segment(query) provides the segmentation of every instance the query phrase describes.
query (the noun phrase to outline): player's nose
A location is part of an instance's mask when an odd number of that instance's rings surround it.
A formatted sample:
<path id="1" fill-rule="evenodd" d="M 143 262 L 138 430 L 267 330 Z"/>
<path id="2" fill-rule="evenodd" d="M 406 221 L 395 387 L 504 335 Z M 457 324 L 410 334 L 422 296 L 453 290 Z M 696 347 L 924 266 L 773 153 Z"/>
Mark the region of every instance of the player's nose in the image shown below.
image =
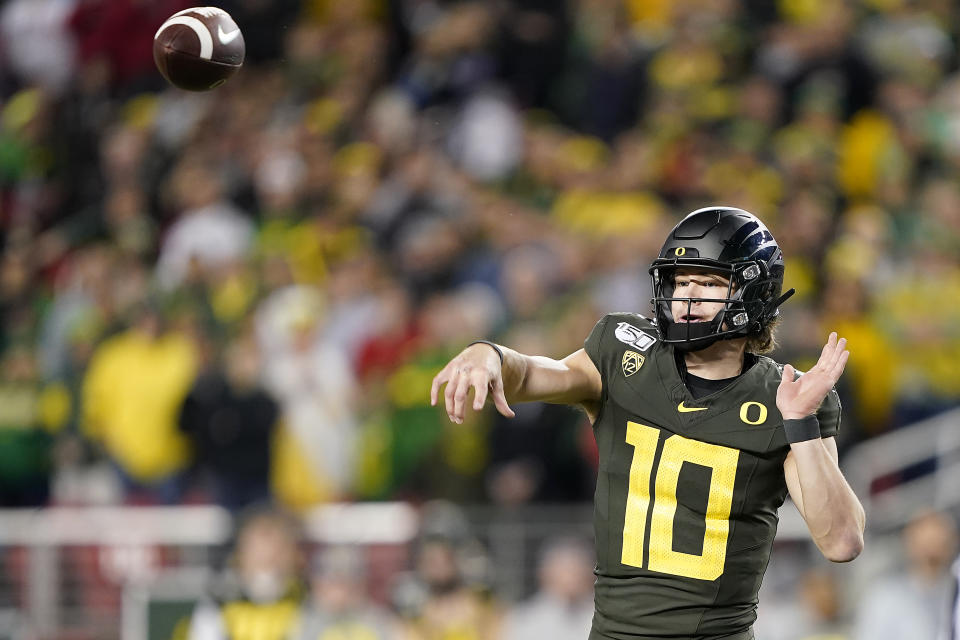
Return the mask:
<path id="1" fill-rule="evenodd" d="M 691 298 L 698 298 L 703 297 L 704 290 L 699 284 L 691 283 L 688 288 L 688 296 Z M 697 301 L 695 304 L 699 304 Z"/>

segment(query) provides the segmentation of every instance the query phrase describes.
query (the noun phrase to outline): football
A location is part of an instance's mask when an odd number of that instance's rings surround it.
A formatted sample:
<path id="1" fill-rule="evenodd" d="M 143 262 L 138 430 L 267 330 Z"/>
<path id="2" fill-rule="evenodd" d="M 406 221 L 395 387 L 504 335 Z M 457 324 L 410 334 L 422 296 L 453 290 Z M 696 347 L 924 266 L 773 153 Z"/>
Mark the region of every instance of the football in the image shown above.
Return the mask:
<path id="1" fill-rule="evenodd" d="M 223 84 L 241 68 L 245 55 L 245 45 L 243 36 L 238 26 L 227 12 L 217 7 L 195 7 L 178 12 L 165 21 L 156 33 L 153 45 L 154 60 L 159 71 L 168 82 L 179 88 L 192 91 L 207 91 Z"/>

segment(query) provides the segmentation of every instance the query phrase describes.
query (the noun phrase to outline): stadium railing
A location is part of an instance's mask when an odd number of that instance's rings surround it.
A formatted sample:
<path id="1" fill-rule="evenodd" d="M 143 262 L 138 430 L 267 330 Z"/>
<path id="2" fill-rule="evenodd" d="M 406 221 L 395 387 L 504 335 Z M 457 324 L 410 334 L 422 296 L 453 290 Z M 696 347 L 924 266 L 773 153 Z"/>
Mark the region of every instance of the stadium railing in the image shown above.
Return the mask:
<path id="1" fill-rule="evenodd" d="M 869 440 L 852 448 L 845 457 L 843 466 L 845 475 L 864 506 L 869 530 L 872 534 L 888 533 L 900 529 L 918 510 L 929 509 L 956 512 L 960 505 L 960 409 L 954 409 L 925 420 Z"/>
<path id="2" fill-rule="evenodd" d="M 172 507 L 59 507 L 36 510 L 0 510 L 0 640 L 59 636 L 66 630 L 79 637 L 145 640 L 160 636 L 151 633 L 148 618 L 171 604 L 170 612 L 201 593 L 214 568 L 220 564 L 234 524 L 228 512 L 213 506 Z M 853 447 L 843 459 L 843 470 L 866 508 L 871 544 L 894 546 L 894 534 L 920 508 L 956 511 L 960 506 L 960 408 Z M 557 534 L 591 535 L 591 505 L 516 507 L 512 509 L 477 507 L 464 510 L 476 536 L 489 555 L 492 585 L 498 594 L 511 601 L 525 597 L 534 589 L 536 556 L 543 541 Z M 303 519 L 307 542 L 314 545 L 348 543 L 386 550 L 390 570 L 403 569 L 409 558 L 409 549 L 417 534 L 420 514 L 411 504 L 397 503 L 328 504 L 312 511 Z M 779 542 L 796 543 L 808 540 L 805 524 L 791 504 L 780 511 Z M 867 562 L 855 571 L 863 577 L 878 570 Z"/>
<path id="3" fill-rule="evenodd" d="M 214 567 L 222 563 L 223 552 L 232 535 L 233 520 L 228 512 L 216 506 L 180 506 L 176 507 L 57 507 L 37 510 L 23 509 L 0 510 L 0 639 L 72 637 L 143 639 L 153 636 L 144 625 L 154 599 L 178 603 L 177 609 L 201 595 Z M 307 545 L 352 543 L 374 548 L 398 548 L 406 546 L 416 535 L 418 524 L 416 509 L 406 503 L 329 504 L 310 511 L 303 520 Z"/>

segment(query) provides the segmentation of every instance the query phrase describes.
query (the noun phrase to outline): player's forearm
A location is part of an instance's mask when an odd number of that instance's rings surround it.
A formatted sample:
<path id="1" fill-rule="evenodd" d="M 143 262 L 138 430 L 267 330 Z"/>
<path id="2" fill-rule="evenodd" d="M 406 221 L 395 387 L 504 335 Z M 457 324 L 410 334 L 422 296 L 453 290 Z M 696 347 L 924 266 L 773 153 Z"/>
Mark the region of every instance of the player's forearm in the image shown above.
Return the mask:
<path id="1" fill-rule="evenodd" d="M 863 548 L 864 512 L 856 496 L 846 481 L 824 442 L 820 438 L 792 444 L 791 449 L 799 483 L 800 495 L 794 497 L 798 507 L 803 515 L 814 541 L 826 557 L 835 562 L 846 562 L 854 559 Z"/>
<path id="2" fill-rule="evenodd" d="M 560 390 L 562 373 L 565 368 L 560 361 L 540 356 L 530 356 L 502 346 L 504 354 L 502 373 L 506 398 L 510 402 L 547 401 Z"/>
<path id="3" fill-rule="evenodd" d="M 533 356 L 522 354 L 512 349 L 502 347 L 504 358 L 502 369 L 505 395 L 509 402 L 523 402 L 536 401 L 567 404 L 575 404 L 594 399 L 594 395 L 591 382 L 579 369 L 570 366 L 568 359 L 558 360 L 542 356 Z"/>
<path id="4" fill-rule="evenodd" d="M 503 355 L 501 371 L 504 387 L 504 394 L 509 402 L 522 401 L 527 377 L 527 356 L 507 347 L 500 345 Z"/>

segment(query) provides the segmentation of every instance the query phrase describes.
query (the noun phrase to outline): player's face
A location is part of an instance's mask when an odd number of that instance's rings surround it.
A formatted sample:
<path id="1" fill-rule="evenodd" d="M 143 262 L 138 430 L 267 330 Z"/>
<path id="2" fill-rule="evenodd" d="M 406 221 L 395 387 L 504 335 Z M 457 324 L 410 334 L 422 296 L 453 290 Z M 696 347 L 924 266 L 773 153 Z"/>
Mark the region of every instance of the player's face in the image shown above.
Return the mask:
<path id="1" fill-rule="evenodd" d="M 705 270 L 695 269 L 678 269 L 674 278 L 674 289 L 672 297 L 677 298 L 703 298 L 726 299 L 728 294 L 729 279 L 722 275 Z M 696 302 L 689 303 L 682 300 L 675 300 L 670 304 L 674 322 L 709 322 L 724 308 L 725 302 Z"/>

